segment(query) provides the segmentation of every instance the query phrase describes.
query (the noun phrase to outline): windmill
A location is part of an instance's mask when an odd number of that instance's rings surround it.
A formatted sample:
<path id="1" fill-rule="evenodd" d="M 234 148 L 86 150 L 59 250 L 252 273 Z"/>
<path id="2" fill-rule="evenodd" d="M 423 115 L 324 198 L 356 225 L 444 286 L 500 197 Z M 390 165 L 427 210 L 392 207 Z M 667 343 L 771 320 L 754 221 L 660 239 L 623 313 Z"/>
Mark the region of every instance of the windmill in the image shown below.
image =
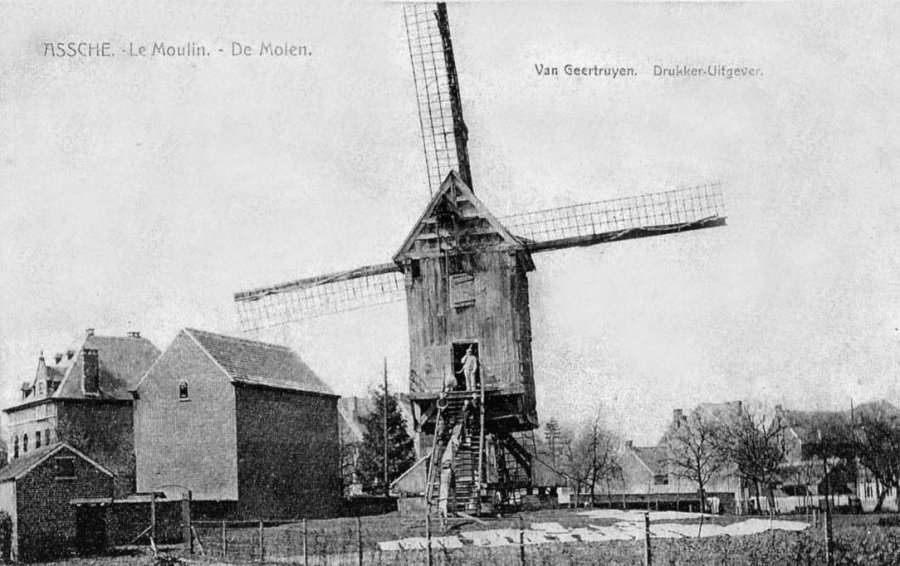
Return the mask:
<path id="1" fill-rule="evenodd" d="M 404 10 L 431 199 L 390 262 L 235 293 L 242 330 L 249 332 L 320 316 L 406 299 L 410 347 L 409 397 L 412 403 L 418 463 L 393 484 L 395 491 L 423 494 L 429 510 L 436 491 L 442 510 L 481 512 L 513 500 L 517 490 L 531 486 L 532 459 L 518 437 L 538 427 L 532 358 L 528 273 L 535 269 L 532 254 L 725 225 L 721 186 L 717 183 L 645 195 L 589 203 L 496 218 L 475 195 L 467 148 L 468 134 L 463 115 L 445 4 L 408 4 Z"/>

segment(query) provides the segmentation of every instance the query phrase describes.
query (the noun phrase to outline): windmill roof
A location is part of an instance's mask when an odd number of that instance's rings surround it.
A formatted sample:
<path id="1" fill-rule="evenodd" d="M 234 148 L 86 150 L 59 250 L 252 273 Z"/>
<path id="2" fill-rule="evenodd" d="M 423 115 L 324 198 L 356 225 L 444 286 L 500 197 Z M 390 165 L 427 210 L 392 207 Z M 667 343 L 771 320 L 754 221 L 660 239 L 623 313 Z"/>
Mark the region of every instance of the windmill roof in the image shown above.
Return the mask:
<path id="1" fill-rule="evenodd" d="M 202 349 L 211 357 L 233 382 L 277 388 L 333 395 L 333 391 L 290 349 L 283 346 L 208 332 L 195 329 L 185 328 L 184 332 L 191 336 Z"/>
<path id="2" fill-rule="evenodd" d="M 523 243 L 510 233 L 476 196 L 467 185 L 463 182 L 455 171 L 451 171 L 419 218 L 393 258 L 395 262 L 399 262 L 403 255 L 409 253 L 426 220 L 432 216 L 439 205 L 446 200 L 451 191 L 457 189 L 463 198 L 475 208 L 478 217 L 483 218 L 508 246 L 525 249 Z"/>

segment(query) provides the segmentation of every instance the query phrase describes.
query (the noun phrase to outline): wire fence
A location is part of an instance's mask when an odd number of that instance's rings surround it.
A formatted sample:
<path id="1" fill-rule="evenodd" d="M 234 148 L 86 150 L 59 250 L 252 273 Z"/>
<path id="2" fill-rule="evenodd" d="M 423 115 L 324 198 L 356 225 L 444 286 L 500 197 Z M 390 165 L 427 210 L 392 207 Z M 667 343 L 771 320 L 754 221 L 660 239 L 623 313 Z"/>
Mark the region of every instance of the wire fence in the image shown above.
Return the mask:
<path id="1" fill-rule="evenodd" d="M 554 533 L 528 529 L 520 517 L 498 522 L 493 530 L 480 530 L 473 519 L 457 518 L 443 524 L 418 518 L 376 517 L 325 520 L 273 521 L 207 521 L 194 523 L 200 547 L 208 559 L 233 563 L 288 563 L 306 566 L 361 566 L 454 565 L 527 566 L 547 564 L 613 564 L 631 565 L 716 563 L 721 564 L 746 564 L 745 556 L 756 556 L 759 564 L 821 564 L 833 559 L 832 543 L 819 527 L 799 532 L 773 530 L 751 536 L 717 536 L 701 538 L 699 532 L 681 539 L 666 536 L 665 525 L 651 524 L 649 512 L 641 522 L 631 523 L 629 540 L 610 540 L 597 530 L 585 527 Z"/>

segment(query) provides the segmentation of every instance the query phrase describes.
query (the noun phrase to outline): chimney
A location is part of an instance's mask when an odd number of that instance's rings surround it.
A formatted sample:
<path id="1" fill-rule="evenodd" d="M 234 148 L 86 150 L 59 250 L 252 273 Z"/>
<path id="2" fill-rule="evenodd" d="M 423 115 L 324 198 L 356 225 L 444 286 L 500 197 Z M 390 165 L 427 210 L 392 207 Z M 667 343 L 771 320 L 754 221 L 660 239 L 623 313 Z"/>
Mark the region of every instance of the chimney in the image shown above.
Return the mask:
<path id="1" fill-rule="evenodd" d="M 673 420 L 677 423 L 681 421 L 683 417 L 683 413 L 682 409 L 674 409 L 673 412 Z"/>
<path id="2" fill-rule="evenodd" d="M 626 448 L 630 450 L 633 449 L 633 441 L 631 440 L 627 440 L 625 443 Z"/>
<path id="3" fill-rule="evenodd" d="M 129 331 L 127 335 L 131 338 L 140 338 L 140 332 L 138 331 Z"/>
<path id="4" fill-rule="evenodd" d="M 85 332 L 86 336 L 86 337 L 90 337 L 94 335 L 94 328 L 90 327 L 91 328 L 87 328 Z"/>
<path id="5" fill-rule="evenodd" d="M 100 374 L 98 350 L 85 347 L 83 350 L 82 371 L 83 369 L 83 388 L 86 394 L 99 394 L 99 378 Z"/>
<path id="6" fill-rule="evenodd" d="M 62 353 L 56 353 L 54 356 L 55 362 L 57 365 L 61 362 L 63 355 Z"/>

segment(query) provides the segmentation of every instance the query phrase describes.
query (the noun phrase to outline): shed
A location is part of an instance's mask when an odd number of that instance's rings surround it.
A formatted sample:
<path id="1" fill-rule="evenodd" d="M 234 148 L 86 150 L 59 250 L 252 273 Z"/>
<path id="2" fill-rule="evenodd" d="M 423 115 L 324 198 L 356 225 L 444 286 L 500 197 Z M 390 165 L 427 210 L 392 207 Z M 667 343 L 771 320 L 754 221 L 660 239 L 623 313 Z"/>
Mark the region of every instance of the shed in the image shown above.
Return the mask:
<path id="1" fill-rule="evenodd" d="M 75 506 L 72 501 L 112 497 L 114 475 L 106 468 L 66 443 L 56 443 L 19 458 L 0 470 L 0 509 L 10 515 L 11 524 L 10 558 L 14 560 L 35 561 L 62 555 L 73 549 L 87 550 L 106 546 L 106 509 L 102 506 Z"/>

